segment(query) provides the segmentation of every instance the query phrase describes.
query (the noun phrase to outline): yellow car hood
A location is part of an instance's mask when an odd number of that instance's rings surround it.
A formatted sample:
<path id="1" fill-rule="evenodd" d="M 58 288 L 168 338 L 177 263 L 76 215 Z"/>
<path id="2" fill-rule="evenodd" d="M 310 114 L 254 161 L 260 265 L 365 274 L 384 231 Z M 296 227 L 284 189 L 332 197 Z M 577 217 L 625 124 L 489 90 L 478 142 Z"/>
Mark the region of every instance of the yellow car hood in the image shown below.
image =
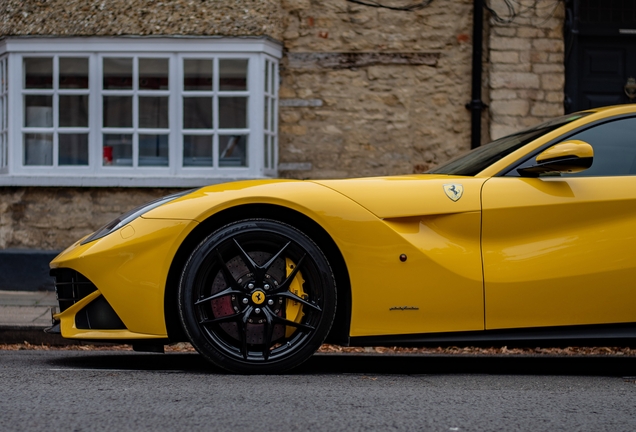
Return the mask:
<path id="1" fill-rule="evenodd" d="M 150 211 L 141 217 L 149 218 L 188 219 L 200 221 L 221 210 L 238 205 L 259 203 L 279 205 L 298 210 L 306 214 L 321 212 L 335 204 L 332 193 L 346 197 L 380 218 L 389 218 L 469 212 L 480 210 L 480 190 L 485 178 L 438 175 L 411 175 L 409 176 L 383 177 L 337 180 L 304 181 L 296 180 L 265 180 L 233 182 L 207 186 L 167 204 Z M 453 201 L 444 190 L 444 185 L 459 185 L 463 191 L 460 199 Z"/>
<path id="2" fill-rule="evenodd" d="M 486 179 L 472 177 L 422 174 L 387 177 L 377 177 L 353 179 L 314 181 L 344 195 L 364 207 L 372 213 L 381 218 L 388 218 L 468 212 L 480 210 L 480 201 L 481 187 Z M 449 198 L 444 190 L 444 185 L 460 185 L 463 191 L 461 198 L 455 201 Z"/>

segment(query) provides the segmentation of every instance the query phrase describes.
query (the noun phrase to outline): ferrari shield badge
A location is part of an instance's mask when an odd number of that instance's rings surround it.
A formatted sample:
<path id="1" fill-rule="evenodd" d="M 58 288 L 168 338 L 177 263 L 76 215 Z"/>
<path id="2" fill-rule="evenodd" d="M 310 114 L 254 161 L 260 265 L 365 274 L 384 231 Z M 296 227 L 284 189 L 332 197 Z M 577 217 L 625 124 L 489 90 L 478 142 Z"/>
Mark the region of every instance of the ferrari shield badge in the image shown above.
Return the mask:
<path id="1" fill-rule="evenodd" d="M 463 186 L 460 184 L 444 184 L 443 187 L 444 191 L 449 198 L 453 201 L 457 201 L 462 197 L 463 191 Z"/>

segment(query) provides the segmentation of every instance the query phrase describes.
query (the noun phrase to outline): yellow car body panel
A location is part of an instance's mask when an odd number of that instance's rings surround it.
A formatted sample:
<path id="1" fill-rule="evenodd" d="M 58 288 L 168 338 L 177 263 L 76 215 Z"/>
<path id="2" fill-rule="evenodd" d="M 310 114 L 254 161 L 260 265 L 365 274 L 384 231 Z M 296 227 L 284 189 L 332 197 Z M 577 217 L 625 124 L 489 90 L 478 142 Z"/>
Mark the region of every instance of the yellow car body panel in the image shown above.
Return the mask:
<path id="1" fill-rule="evenodd" d="M 167 276 L 173 257 L 185 236 L 198 223 L 188 220 L 151 220 L 139 218 L 119 230 L 103 238 L 83 245 L 79 242 L 63 252 L 51 262 L 51 268 L 71 268 L 86 276 L 97 286 L 98 290 L 115 310 L 131 334 L 121 339 L 131 339 L 152 337 L 163 338 L 167 337 L 164 315 L 164 293 Z M 80 308 L 72 307 L 57 316 L 61 319 L 62 336 L 81 339 L 111 339 L 115 331 L 77 329 L 74 322 L 75 314 Z"/>
<path id="2" fill-rule="evenodd" d="M 484 180 L 460 178 L 465 185 L 464 197 L 455 203 L 446 196 L 442 185 L 454 182 L 447 176 L 422 175 L 393 178 L 354 179 L 341 183 L 337 181 L 309 182 L 285 181 L 257 182 L 241 182 L 204 188 L 167 206 L 151 210 L 145 218 L 177 218 L 181 214 L 196 214 L 195 219 L 201 221 L 221 210 L 243 204 L 260 203 L 279 205 L 299 211 L 314 220 L 325 229 L 338 246 L 345 260 L 352 286 L 352 307 L 351 336 L 383 335 L 483 329 L 483 288 L 478 237 L 480 228 L 479 203 L 480 187 Z M 373 181 L 375 190 L 390 189 L 394 192 L 381 201 L 371 195 L 357 196 L 356 182 L 363 184 Z M 369 212 L 366 207 L 389 219 L 384 222 Z M 330 189 L 354 185 L 341 193 Z M 408 255 L 405 264 L 399 260 L 401 254 Z M 459 251 L 457 255 L 444 255 L 449 250 Z M 352 195 L 357 204 L 342 194 Z M 423 199 L 413 199 L 419 193 Z M 440 207 L 447 212 L 440 214 Z"/>
<path id="3" fill-rule="evenodd" d="M 632 322 L 636 322 L 636 259 L 636 194 L 636 177 L 617 177 L 527 178 L 502 177 L 489 179 L 483 187 L 483 237 L 486 313 L 486 327 L 490 329 Z"/>
<path id="4" fill-rule="evenodd" d="M 479 246 L 480 215 L 479 210 L 479 188 L 484 179 L 462 179 L 465 186 L 464 197 L 453 203 L 445 194 L 443 186 L 450 179 L 436 179 L 432 176 L 415 176 L 400 179 L 375 179 L 379 183 L 389 183 L 396 193 L 380 206 L 371 206 L 374 210 L 392 217 L 384 221 L 342 194 L 317 183 L 305 181 L 250 181 L 208 186 L 150 211 L 130 224 L 136 233 L 126 240 L 117 232 L 83 246 L 77 245 L 53 260 L 52 267 L 72 267 L 92 280 L 117 312 L 128 329 L 136 333 L 165 336 L 163 296 L 168 268 L 178 246 L 197 223 L 224 209 L 246 204 L 271 204 L 293 209 L 311 218 L 324 228 L 338 246 L 345 260 L 352 287 L 352 319 L 350 331 L 352 336 L 399 334 L 483 329 L 483 295 Z M 137 268 L 148 265 L 149 272 L 129 274 L 125 265 L 134 260 Z M 413 204 L 402 199 L 417 189 L 421 191 L 422 199 Z M 447 204 L 447 213 L 441 214 L 437 205 Z M 134 301 L 128 294 L 131 289 L 137 291 Z M 405 263 L 398 259 L 403 253 L 408 257 Z M 368 205 L 364 198 L 356 197 Z"/>

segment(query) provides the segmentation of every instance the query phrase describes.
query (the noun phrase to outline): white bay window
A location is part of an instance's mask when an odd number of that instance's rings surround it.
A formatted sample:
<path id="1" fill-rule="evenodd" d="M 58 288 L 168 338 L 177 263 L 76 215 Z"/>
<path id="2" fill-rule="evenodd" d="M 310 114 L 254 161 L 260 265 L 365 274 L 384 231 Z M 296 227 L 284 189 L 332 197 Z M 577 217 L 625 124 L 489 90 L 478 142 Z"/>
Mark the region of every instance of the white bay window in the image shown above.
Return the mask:
<path id="1" fill-rule="evenodd" d="M 0 185 L 119 186 L 191 186 L 243 178 L 259 178 L 276 175 L 277 151 L 277 109 L 278 61 L 281 55 L 281 46 L 267 39 L 179 38 L 9 38 L 0 43 Z"/>

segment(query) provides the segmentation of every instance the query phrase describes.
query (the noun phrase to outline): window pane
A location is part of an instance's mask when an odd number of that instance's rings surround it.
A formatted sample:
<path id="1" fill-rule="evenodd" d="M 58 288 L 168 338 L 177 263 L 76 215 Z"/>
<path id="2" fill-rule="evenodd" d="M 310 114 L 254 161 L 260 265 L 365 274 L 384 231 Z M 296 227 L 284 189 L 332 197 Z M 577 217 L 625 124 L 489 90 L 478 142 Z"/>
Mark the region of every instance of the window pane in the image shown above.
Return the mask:
<path id="1" fill-rule="evenodd" d="M 169 59 L 159 59 L 139 58 L 139 90 L 166 90 L 169 88 L 168 79 Z"/>
<path id="2" fill-rule="evenodd" d="M 168 135 L 139 135 L 139 166 L 168 166 Z"/>
<path id="3" fill-rule="evenodd" d="M 265 96 L 264 105 L 264 129 L 267 130 L 268 130 L 268 122 L 269 102 L 269 97 L 267 96 Z"/>
<path id="4" fill-rule="evenodd" d="M 132 96 L 103 96 L 103 127 L 123 127 L 127 128 L 132 127 L 132 113 L 133 101 Z"/>
<path id="5" fill-rule="evenodd" d="M 219 128 L 246 128 L 247 126 L 246 116 L 247 112 L 247 97 L 224 97 L 219 99 Z"/>
<path id="6" fill-rule="evenodd" d="M 59 152 L 58 165 L 88 165 L 88 134 L 59 134 Z"/>
<path id="7" fill-rule="evenodd" d="M 265 134 L 264 139 L 264 162 L 265 168 L 270 168 L 269 153 L 269 136 Z"/>
<path id="8" fill-rule="evenodd" d="M 275 131 L 275 113 L 276 105 L 275 107 L 276 99 L 272 98 L 270 100 L 270 113 L 269 117 L 270 121 L 270 126 L 269 130 L 273 132 Z"/>
<path id="9" fill-rule="evenodd" d="M 53 58 L 23 58 L 24 70 L 24 89 L 53 89 Z"/>
<path id="10" fill-rule="evenodd" d="M 132 80 L 133 62 L 133 58 L 103 58 L 103 87 L 105 90 L 126 89 L 132 89 L 133 79 Z"/>
<path id="11" fill-rule="evenodd" d="M 213 72 L 213 64 L 212 60 L 194 59 L 184 59 L 184 90 L 188 90 L 211 91 L 213 88 L 212 84 Z"/>
<path id="12" fill-rule="evenodd" d="M 212 116 L 212 97 L 185 97 L 183 100 L 183 124 L 185 129 L 210 129 L 213 127 Z"/>
<path id="13" fill-rule="evenodd" d="M 59 58 L 59 89 L 87 89 L 89 80 L 88 63 L 88 58 Z"/>
<path id="14" fill-rule="evenodd" d="M 53 107 L 52 105 L 53 97 L 51 96 L 29 95 L 25 95 L 25 127 L 53 127 Z"/>
<path id="15" fill-rule="evenodd" d="M 59 95 L 59 127 L 88 127 L 88 95 Z"/>
<path id="16" fill-rule="evenodd" d="M 269 92 L 269 78 L 268 80 L 269 74 L 269 68 L 270 62 L 266 60 L 265 65 L 265 92 Z"/>
<path id="17" fill-rule="evenodd" d="M 247 90 L 247 70 L 248 60 L 219 60 L 219 88 L 221 91 L 234 90 Z"/>
<path id="18" fill-rule="evenodd" d="M 219 136 L 219 167 L 242 167 L 247 166 L 246 159 L 247 153 L 246 149 L 247 137 L 243 135 L 238 135 L 234 136 Z"/>
<path id="19" fill-rule="evenodd" d="M 168 97 L 139 97 L 139 128 L 160 128 L 165 129 L 169 128 L 168 115 Z"/>
<path id="20" fill-rule="evenodd" d="M 579 140 L 589 143 L 594 148 L 593 165 L 589 169 L 573 174 L 561 174 L 565 177 L 621 176 L 636 175 L 636 118 L 626 118 L 602 124 L 595 126 L 568 138 L 568 140 Z"/>
<path id="21" fill-rule="evenodd" d="M 103 164 L 106 166 L 132 166 L 133 162 L 132 157 L 132 134 L 104 134 L 103 139 Z"/>
<path id="22" fill-rule="evenodd" d="M 184 138 L 183 146 L 184 150 L 183 157 L 183 166 L 202 166 L 211 167 L 213 164 L 213 160 L 212 156 L 213 146 L 212 136 L 184 135 L 183 140 Z"/>
<path id="23" fill-rule="evenodd" d="M 52 159 L 53 157 L 53 134 L 25 134 L 24 149 L 24 165 L 31 166 L 51 166 L 53 163 Z"/>
<path id="24" fill-rule="evenodd" d="M 275 76 L 276 68 L 276 64 L 272 62 L 270 64 L 271 69 L 270 74 L 270 93 L 275 94 L 276 89 L 275 82 L 276 74 Z"/>

